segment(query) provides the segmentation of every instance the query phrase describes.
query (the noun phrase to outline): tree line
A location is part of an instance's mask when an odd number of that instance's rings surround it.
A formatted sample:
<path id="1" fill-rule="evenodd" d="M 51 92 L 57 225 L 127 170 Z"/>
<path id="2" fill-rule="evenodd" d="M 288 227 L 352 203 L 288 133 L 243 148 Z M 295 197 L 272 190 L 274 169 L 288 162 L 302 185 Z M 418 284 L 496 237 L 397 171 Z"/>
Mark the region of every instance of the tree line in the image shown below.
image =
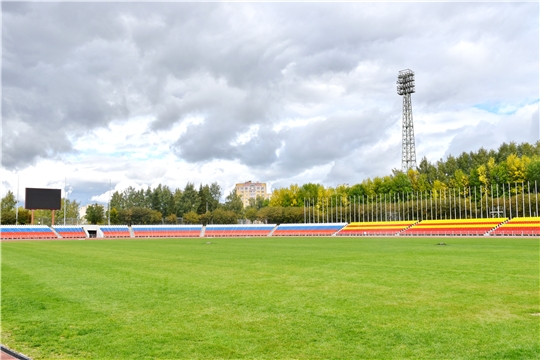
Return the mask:
<path id="1" fill-rule="evenodd" d="M 391 175 L 365 179 L 360 183 L 350 186 L 346 184 L 332 188 L 317 184 L 291 185 L 287 188 L 275 189 L 272 194 L 270 201 L 270 206 L 304 206 L 306 201 L 312 202 L 339 196 L 343 201 L 355 197 L 365 202 L 374 202 L 380 195 L 387 195 L 388 201 L 395 194 L 422 194 L 429 197 L 438 197 L 454 189 L 459 189 L 460 194 L 466 197 L 475 189 L 483 194 L 495 195 L 498 187 L 500 196 L 519 194 L 523 192 L 534 191 L 534 183 L 540 184 L 540 140 L 533 145 L 526 143 L 518 145 L 514 143 L 503 143 L 498 150 L 486 150 L 482 148 L 475 152 L 464 152 L 457 157 L 451 155 L 434 163 L 429 162 L 425 157 L 421 160 L 416 169 L 411 169 L 407 172 L 394 169 Z"/>
<path id="2" fill-rule="evenodd" d="M 138 189 L 130 187 L 121 192 L 116 191 L 111 195 L 110 204 L 110 212 L 102 205 L 96 204 L 88 206 L 86 218 L 91 223 L 132 224 L 176 224 L 180 222 L 185 224 L 212 223 L 222 224 L 235 223 L 243 216 L 243 204 L 241 199 L 234 190 L 227 196 L 224 203 L 220 203 L 223 188 L 216 182 L 209 185 L 200 184 L 198 190 L 194 183 L 187 183 L 183 189 L 177 188 L 172 190 L 169 186 L 160 184 L 154 188 Z"/>
<path id="3" fill-rule="evenodd" d="M 110 196 L 110 210 L 99 203 L 87 207 L 86 220 L 91 223 L 132 224 L 174 224 L 178 223 L 193 224 L 228 224 L 244 220 L 274 223 L 295 223 L 325 218 L 337 221 L 339 214 L 347 214 L 349 220 L 353 218 L 353 209 L 359 216 L 361 207 L 365 213 L 360 222 L 377 214 L 377 219 L 388 219 L 388 214 L 383 216 L 382 209 L 393 208 L 381 205 L 409 202 L 410 214 L 420 215 L 418 208 L 427 200 L 448 206 L 448 213 L 456 213 L 456 209 L 451 208 L 452 203 L 471 207 L 468 215 L 472 215 L 473 202 L 477 208 L 483 207 L 486 199 L 499 199 L 498 204 L 508 202 L 512 203 L 521 195 L 519 204 L 525 208 L 525 199 L 529 199 L 528 207 L 532 206 L 530 194 L 537 194 L 540 183 L 540 140 L 534 144 L 524 143 L 504 143 L 496 150 L 487 150 L 481 147 L 478 151 L 464 152 L 456 157 L 451 155 L 432 163 L 424 157 L 415 168 L 405 172 L 394 169 L 388 176 L 368 178 L 354 185 L 343 184 L 335 187 L 326 187 L 321 184 L 310 183 L 274 189 L 269 199 L 261 197 L 251 199 L 248 206 L 244 207 L 240 197 L 234 190 L 227 195 L 224 202 L 220 202 L 223 188 L 216 182 L 208 185 L 188 183 L 183 189 L 173 189 L 161 184 L 154 188 L 138 189 L 130 187 L 121 192 L 116 191 Z M 4 221 L 4 202 L 7 210 L 9 201 L 2 199 L 2 223 L 9 223 Z M 68 200 L 69 206 L 76 206 L 77 202 Z M 57 216 L 62 217 L 62 209 Z M 9 221 L 14 219 L 8 215 Z"/>

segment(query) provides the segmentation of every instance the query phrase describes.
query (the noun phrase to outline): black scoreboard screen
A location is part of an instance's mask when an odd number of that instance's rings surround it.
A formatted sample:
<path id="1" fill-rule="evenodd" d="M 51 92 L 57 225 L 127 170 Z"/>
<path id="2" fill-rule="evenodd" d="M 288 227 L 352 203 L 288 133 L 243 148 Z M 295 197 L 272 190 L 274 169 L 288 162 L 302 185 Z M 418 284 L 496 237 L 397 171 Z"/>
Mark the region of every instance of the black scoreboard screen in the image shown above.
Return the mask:
<path id="1" fill-rule="evenodd" d="M 25 207 L 27 209 L 42 209 L 59 210 L 61 207 L 61 189 L 54 189 L 32 188 L 26 188 Z"/>

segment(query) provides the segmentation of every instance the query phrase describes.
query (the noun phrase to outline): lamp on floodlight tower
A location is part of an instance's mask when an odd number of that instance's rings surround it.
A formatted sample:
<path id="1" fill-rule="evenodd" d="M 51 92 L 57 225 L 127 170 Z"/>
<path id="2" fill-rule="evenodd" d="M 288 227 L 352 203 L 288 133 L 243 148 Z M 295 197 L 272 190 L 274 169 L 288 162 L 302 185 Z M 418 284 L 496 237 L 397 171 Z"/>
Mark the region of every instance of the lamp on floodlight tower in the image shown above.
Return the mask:
<path id="1" fill-rule="evenodd" d="M 410 169 L 416 167 L 416 159 L 415 142 L 413 120 L 412 113 L 411 94 L 415 92 L 415 87 L 414 72 L 409 69 L 399 71 L 397 85 L 397 94 L 403 97 L 402 131 L 402 169 L 405 173 Z"/>

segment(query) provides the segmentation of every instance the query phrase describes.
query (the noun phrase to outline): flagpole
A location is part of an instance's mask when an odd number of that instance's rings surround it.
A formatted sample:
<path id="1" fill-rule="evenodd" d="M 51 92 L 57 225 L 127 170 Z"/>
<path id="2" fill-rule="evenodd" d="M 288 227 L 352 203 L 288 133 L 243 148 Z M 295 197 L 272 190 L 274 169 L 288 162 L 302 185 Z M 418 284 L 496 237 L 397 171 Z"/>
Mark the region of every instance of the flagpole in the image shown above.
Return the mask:
<path id="1" fill-rule="evenodd" d="M 112 180 L 110 178 L 109 198 L 108 196 L 108 224 L 110 227 L 110 215 L 111 211 L 110 207 L 111 195 Z"/>
<path id="2" fill-rule="evenodd" d="M 67 179 L 65 176 L 64 191 L 64 227 L 66 224 L 66 213 L 67 211 L 66 206 L 67 198 L 66 185 Z"/>
<path id="3" fill-rule="evenodd" d="M 18 211 L 19 195 L 19 175 L 18 173 L 17 182 L 17 196 L 16 213 L 16 225 L 18 225 Z"/>

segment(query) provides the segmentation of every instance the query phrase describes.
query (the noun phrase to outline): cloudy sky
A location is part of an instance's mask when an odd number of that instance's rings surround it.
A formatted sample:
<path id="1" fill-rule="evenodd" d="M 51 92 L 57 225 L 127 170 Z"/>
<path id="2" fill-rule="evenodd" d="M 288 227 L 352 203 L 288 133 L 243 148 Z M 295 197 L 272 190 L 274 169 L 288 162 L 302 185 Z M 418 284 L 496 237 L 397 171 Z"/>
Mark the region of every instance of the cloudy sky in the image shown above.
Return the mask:
<path id="1" fill-rule="evenodd" d="M 503 142 L 539 141 L 539 2 L 519 3 L 162 3 L 38 3 L 2 2 L 2 194 L 27 187 L 63 187 L 66 182 L 70 197 L 84 203 L 107 200 L 109 187 L 118 190 L 162 184 L 182 188 L 188 183 L 219 183 L 227 194 L 237 182 L 260 180 L 275 188 L 314 181 L 329 186 L 357 183 L 368 177 L 384 176 L 401 167 L 401 97 L 396 94 L 397 72 L 410 67 L 416 75 L 416 93 L 412 95 L 417 157 L 432 161 L 485 147 L 496 149 Z"/>

